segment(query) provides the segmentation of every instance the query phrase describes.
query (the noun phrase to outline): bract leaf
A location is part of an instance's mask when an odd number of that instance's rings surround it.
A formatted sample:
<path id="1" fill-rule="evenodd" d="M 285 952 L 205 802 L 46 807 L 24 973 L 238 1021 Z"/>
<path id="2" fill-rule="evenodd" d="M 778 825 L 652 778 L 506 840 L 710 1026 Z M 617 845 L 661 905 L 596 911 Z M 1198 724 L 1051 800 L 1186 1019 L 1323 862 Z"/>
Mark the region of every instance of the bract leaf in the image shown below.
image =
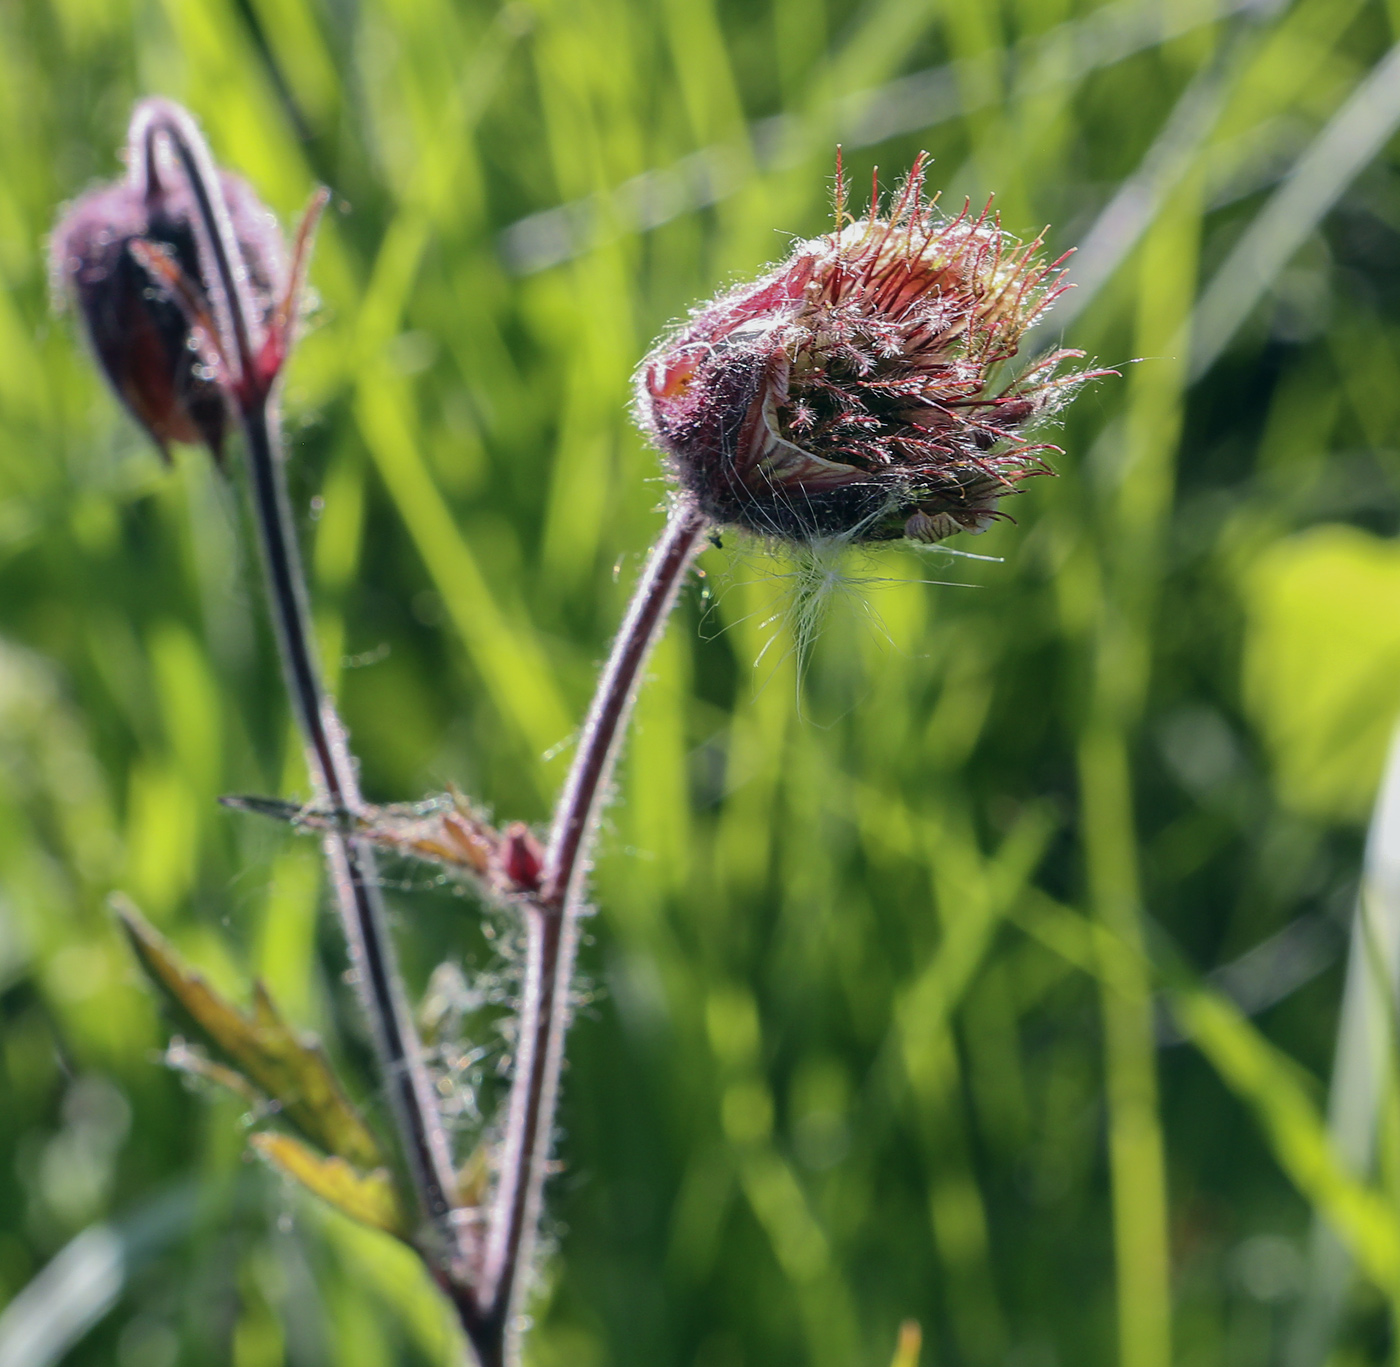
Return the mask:
<path id="1" fill-rule="evenodd" d="M 500 834 L 456 792 L 419 803 L 366 806 L 354 813 L 337 812 L 256 796 L 226 796 L 220 799 L 223 806 L 287 822 L 302 832 L 344 831 L 387 851 L 433 863 L 455 875 L 491 881 L 498 881 Z"/>
<path id="2" fill-rule="evenodd" d="M 411 1236 L 395 1186 L 387 1170 L 382 1168 L 363 1173 L 339 1157 L 320 1154 L 291 1136 L 276 1132 L 263 1132 L 251 1136 L 250 1143 L 270 1164 L 351 1218 L 411 1243 Z"/>
<path id="3" fill-rule="evenodd" d="M 261 982 L 254 984 L 254 1010 L 251 1017 L 221 997 L 144 918 L 128 899 L 115 897 L 112 904 L 144 969 L 206 1045 L 276 1103 L 287 1121 L 320 1148 L 368 1171 L 386 1163 L 380 1146 L 347 1097 L 318 1042 L 298 1036 L 281 1015 Z"/>

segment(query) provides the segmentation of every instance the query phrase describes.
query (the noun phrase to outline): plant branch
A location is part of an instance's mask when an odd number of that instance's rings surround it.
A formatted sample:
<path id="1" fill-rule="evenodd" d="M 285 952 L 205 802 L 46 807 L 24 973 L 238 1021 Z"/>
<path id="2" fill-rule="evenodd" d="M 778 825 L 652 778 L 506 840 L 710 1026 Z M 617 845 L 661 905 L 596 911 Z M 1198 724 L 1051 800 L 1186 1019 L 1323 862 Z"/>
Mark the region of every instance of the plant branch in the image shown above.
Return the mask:
<path id="1" fill-rule="evenodd" d="M 276 397 L 276 373 L 265 373 L 256 365 L 264 328 L 247 290 L 246 272 L 213 162 L 193 121 L 177 105 L 152 99 L 138 107 L 131 131 L 132 173 L 157 186 L 156 155 L 160 138 L 169 141 L 194 197 L 202 273 L 231 373 L 228 391 L 244 433 L 252 502 L 274 631 L 293 710 L 306 747 L 308 766 L 318 801 L 334 811 L 355 813 L 363 807 L 354 761 L 333 703 L 322 687 L 311 631 L 307 592 L 288 504 Z M 427 1254 L 454 1280 L 467 1281 L 475 1259 L 456 1220 L 455 1172 L 435 1093 L 399 974 L 370 846 L 345 832 L 332 830 L 323 843 L 359 994 L 369 1023 L 406 1164 L 422 1214 L 434 1232 Z"/>
<path id="2" fill-rule="evenodd" d="M 450 1147 L 395 960 L 370 846 L 347 829 L 328 830 L 324 848 L 355 975 L 418 1203 L 433 1232 L 421 1249 L 452 1298 L 482 1367 L 503 1367 L 514 1351 L 513 1317 L 538 1227 L 570 1010 L 570 991 L 591 845 L 640 678 L 709 523 L 691 503 L 678 501 L 648 560 L 598 685 L 553 822 L 538 891 L 522 900 L 527 932 L 527 953 L 515 1061 L 499 1168 L 483 1248 L 477 1226 L 462 1219 Z M 288 504 L 275 388 L 291 317 L 274 317 L 272 342 L 249 293 L 244 265 L 213 163 L 193 121 L 173 103 L 151 99 L 137 108 L 130 139 L 131 171 L 154 194 L 162 193 L 157 160 L 161 139 L 168 140 L 195 200 L 196 237 L 227 393 L 244 433 L 252 502 L 275 633 L 293 711 L 303 737 L 318 806 L 350 816 L 365 809 L 346 733 L 321 683 L 313 642 L 305 581 Z"/>
<path id="3" fill-rule="evenodd" d="M 462 1235 L 454 1220 L 455 1176 L 449 1144 L 397 965 L 380 892 L 373 852 L 366 842 L 341 831 L 329 831 L 324 847 L 358 990 L 371 1027 L 381 1070 L 421 1210 L 437 1230 L 437 1253 L 453 1263 L 460 1260 Z M 242 413 L 252 497 L 275 628 L 293 708 L 307 748 L 308 763 L 318 801 L 335 811 L 358 812 L 363 805 L 352 755 L 332 701 L 322 690 L 313 650 L 305 588 L 288 512 L 275 404 L 263 403 Z M 466 1267 L 453 1267 L 456 1276 L 467 1275 Z"/>
<path id="4" fill-rule="evenodd" d="M 517 1050 L 501 1163 L 493 1205 L 479 1307 L 482 1329 L 490 1333 L 482 1363 L 504 1362 L 509 1352 L 510 1328 L 523 1270 L 527 1269 L 540 1214 L 543 1184 L 552 1143 L 564 1038 L 570 1018 L 570 992 L 589 855 L 623 733 L 646 662 L 659 637 L 709 523 L 689 502 L 678 502 L 652 551 L 596 689 L 577 752 L 553 819 L 540 893 L 526 905 L 528 935 L 525 979 L 518 1025 Z"/>

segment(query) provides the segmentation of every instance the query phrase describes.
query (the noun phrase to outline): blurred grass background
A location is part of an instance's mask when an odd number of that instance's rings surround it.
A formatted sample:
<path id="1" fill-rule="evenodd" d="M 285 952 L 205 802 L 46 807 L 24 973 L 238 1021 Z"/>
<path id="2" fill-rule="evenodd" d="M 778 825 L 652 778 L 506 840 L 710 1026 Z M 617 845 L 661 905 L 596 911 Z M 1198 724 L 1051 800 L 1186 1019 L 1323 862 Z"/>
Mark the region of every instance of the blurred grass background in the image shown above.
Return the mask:
<path id="1" fill-rule="evenodd" d="M 924 1363 L 1006 1367 L 1361 1367 L 1400 1355 L 1400 1122 L 1393 985 L 1400 956 L 1400 837 L 1384 821 L 1363 841 L 1400 695 L 1400 5 L 1393 0 L 760 0 L 7 0 L 0 8 L 0 1294 L 0 1365 L 367 1367 L 456 1361 L 443 1311 L 412 1260 L 245 1162 L 239 1105 L 191 1091 L 156 1063 L 165 1031 L 103 907 L 121 887 L 219 984 L 237 993 L 254 973 L 363 1080 L 365 1057 L 312 845 L 216 807 L 220 792 L 306 792 L 256 588 L 238 493 L 191 451 L 168 473 L 120 413 L 47 296 L 43 244 L 59 203 L 120 170 L 115 155 L 133 99 L 157 91 L 188 102 L 216 148 L 289 221 L 319 181 L 335 190 L 312 274 L 320 305 L 287 385 L 294 481 L 325 648 L 374 800 L 407 800 L 456 782 L 506 816 L 544 820 L 599 660 L 659 517 L 665 486 L 626 417 L 629 372 L 654 335 L 699 299 L 827 226 L 835 142 L 860 186 L 877 163 L 886 186 L 926 147 L 951 205 L 995 191 L 1008 229 L 1083 250 L 1044 334 L 1125 369 L 1070 410 L 1057 478 L 1037 481 L 967 559 L 895 549 L 848 561 L 809 655 L 796 649 L 793 566 L 733 537 L 711 552 L 658 656 L 601 845 L 583 1012 L 574 1032 L 530 1367 L 847 1367 L 888 1362 L 902 1317 L 924 1322 Z M 489 998 L 510 990 L 509 936 L 473 902 L 408 867 L 388 870 L 414 988 L 440 959 L 457 960 Z M 474 1016 L 485 1097 L 503 1049 L 489 1001 Z"/>

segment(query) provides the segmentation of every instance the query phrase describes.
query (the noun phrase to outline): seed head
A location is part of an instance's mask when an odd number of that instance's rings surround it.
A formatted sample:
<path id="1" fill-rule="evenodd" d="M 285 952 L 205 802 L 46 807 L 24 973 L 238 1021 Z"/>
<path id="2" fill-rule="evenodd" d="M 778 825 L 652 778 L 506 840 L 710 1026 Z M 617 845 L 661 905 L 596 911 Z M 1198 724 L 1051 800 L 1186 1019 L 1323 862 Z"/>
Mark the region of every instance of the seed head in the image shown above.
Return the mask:
<path id="1" fill-rule="evenodd" d="M 204 443 L 218 458 L 229 422 L 224 389 L 192 319 L 204 315 L 212 333 L 218 312 L 200 264 L 198 204 L 190 182 L 153 131 L 155 118 L 189 119 L 183 111 L 161 100 L 137 105 L 127 143 L 128 174 L 125 180 L 95 187 L 66 208 L 50 239 L 50 277 L 56 301 L 70 301 L 81 317 L 96 357 L 117 395 L 167 456 L 170 442 Z M 242 258 L 234 267 L 243 271 L 254 307 L 266 323 L 287 279 L 286 251 L 275 218 L 240 177 L 219 170 L 216 178 Z M 179 282 L 184 298 L 152 273 L 163 262 L 166 274 Z"/>
<path id="2" fill-rule="evenodd" d="M 1046 471 L 1044 455 L 1059 448 L 1031 441 L 1027 434 L 1099 372 L 1055 373 L 1076 351 L 1054 351 L 1009 381 L 1002 374 L 1026 332 L 1066 287 L 1060 265 L 1040 260 L 1041 238 L 1022 245 L 1003 231 L 989 208 L 947 218 L 922 194 L 927 157 L 921 154 L 887 213 L 881 215 L 876 194 L 864 219 L 849 218 L 838 156 L 837 228 L 827 236 L 801 242 L 781 265 L 754 283 L 738 286 L 701 307 L 644 360 L 635 377 L 635 411 L 684 492 L 715 522 L 802 544 L 817 539 L 937 541 L 960 530 L 981 531 L 997 516 L 998 501 L 1028 476 Z"/>

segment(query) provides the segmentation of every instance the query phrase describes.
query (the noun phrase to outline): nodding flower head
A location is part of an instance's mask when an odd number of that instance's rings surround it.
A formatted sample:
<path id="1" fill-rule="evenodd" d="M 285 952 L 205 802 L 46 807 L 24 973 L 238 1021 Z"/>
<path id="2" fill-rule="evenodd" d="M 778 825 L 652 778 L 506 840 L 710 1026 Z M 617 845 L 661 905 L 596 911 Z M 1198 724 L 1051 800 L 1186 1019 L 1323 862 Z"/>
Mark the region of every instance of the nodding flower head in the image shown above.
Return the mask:
<path id="1" fill-rule="evenodd" d="M 229 421 L 224 388 L 197 336 L 196 317 L 214 318 L 223 310 L 210 300 L 210 286 L 201 267 L 201 210 L 188 167 L 180 165 L 162 134 L 170 126 L 191 137 L 201 152 L 204 146 L 187 113 L 165 101 L 147 100 L 135 108 L 127 145 L 128 174 L 125 180 L 93 188 L 68 206 L 50 238 L 50 275 L 56 301 L 70 301 L 80 315 L 96 356 L 118 397 L 167 456 L 170 442 L 203 443 L 219 457 Z M 284 290 L 287 276 L 286 253 L 276 219 L 241 178 L 210 166 L 197 168 L 216 187 L 242 259 L 233 264 L 246 282 L 253 307 L 266 323 Z M 157 278 L 157 268 L 179 286 Z"/>
<path id="2" fill-rule="evenodd" d="M 1083 353 L 1054 351 L 1009 381 L 999 376 L 1027 331 L 1065 287 L 1060 263 L 1040 260 L 1041 238 L 1024 245 L 1003 232 L 989 209 L 945 218 L 922 193 L 927 158 L 921 154 L 886 215 L 874 195 L 866 218 L 849 218 L 838 157 L 837 230 L 797 245 L 786 261 L 754 283 L 738 286 L 699 308 L 645 359 L 635 377 L 635 407 L 640 423 L 661 449 L 679 486 L 712 521 L 801 544 L 817 539 L 937 541 L 960 530 L 981 531 L 997 516 L 998 501 L 1028 476 L 1045 471 L 1044 455 L 1058 448 L 1030 441 L 1026 433 L 1069 400 L 1082 382 L 1105 371 L 1056 374 L 1062 363 Z"/>

